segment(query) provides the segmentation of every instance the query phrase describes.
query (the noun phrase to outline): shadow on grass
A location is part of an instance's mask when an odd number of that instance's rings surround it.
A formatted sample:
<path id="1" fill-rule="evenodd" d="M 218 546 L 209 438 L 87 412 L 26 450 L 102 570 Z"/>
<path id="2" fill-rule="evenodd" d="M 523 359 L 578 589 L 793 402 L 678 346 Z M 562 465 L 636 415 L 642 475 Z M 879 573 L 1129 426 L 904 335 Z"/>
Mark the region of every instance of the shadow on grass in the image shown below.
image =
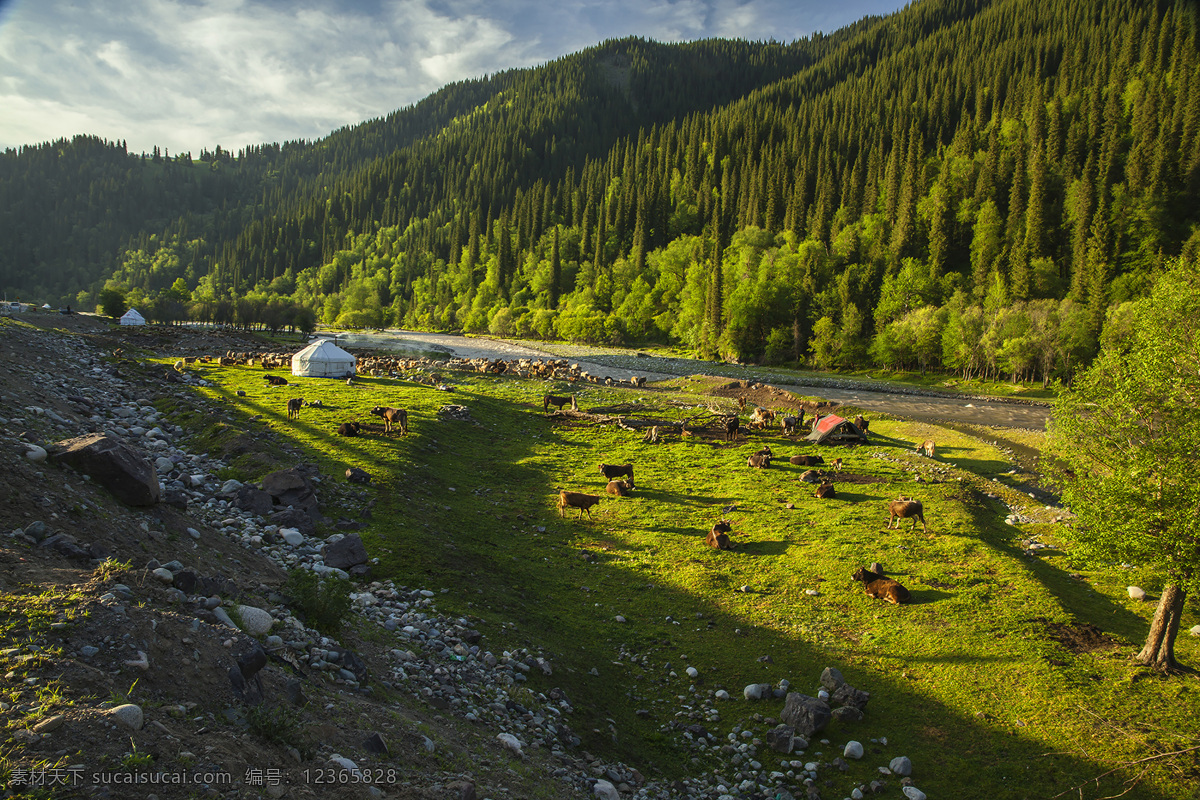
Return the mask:
<path id="1" fill-rule="evenodd" d="M 738 549 L 750 555 L 761 556 L 775 556 L 784 555 L 793 543 L 785 540 L 778 540 L 774 541 L 755 541 L 738 543 Z"/>

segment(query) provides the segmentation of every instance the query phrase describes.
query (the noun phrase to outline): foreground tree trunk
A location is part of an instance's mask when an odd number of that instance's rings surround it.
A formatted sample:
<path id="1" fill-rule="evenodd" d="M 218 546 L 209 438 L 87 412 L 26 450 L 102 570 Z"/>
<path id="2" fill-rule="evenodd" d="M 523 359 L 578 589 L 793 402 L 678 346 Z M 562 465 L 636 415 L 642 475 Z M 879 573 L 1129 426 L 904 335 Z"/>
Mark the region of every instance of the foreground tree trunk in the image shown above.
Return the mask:
<path id="1" fill-rule="evenodd" d="M 1177 585 L 1171 584 L 1164 587 L 1159 604 L 1155 612 L 1147 639 L 1142 650 L 1135 658 L 1135 662 L 1152 667 L 1162 672 L 1169 672 L 1179 670 L 1180 666 L 1174 657 L 1173 649 L 1176 636 L 1180 627 L 1186 592 Z"/>

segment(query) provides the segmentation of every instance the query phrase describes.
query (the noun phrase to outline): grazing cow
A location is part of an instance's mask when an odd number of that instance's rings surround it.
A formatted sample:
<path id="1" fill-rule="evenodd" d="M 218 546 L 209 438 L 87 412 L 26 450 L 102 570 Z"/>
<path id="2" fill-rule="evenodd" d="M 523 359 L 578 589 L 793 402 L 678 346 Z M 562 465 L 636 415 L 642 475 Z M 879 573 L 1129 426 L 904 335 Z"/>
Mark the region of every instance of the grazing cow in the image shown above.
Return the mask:
<path id="1" fill-rule="evenodd" d="M 907 603 L 911 598 L 909 591 L 895 580 L 860 567 L 851 576 L 853 580 L 862 582 L 867 595 L 876 599 L 885 600 L 894 604 Z"/>
<path id="2" fill-rule="evenodd" d="M 835 471 L 840 472 L 842 468 L 843 464 L 843 460 L 839 457 L 834 459 L 831 463 L 831 465 Z"/>
<path id="3" fill-rule="evenodd" d="M 557 505 L 561 516 L 565 516 L 565 508 L 576 508 L 580 509 L 579 518 L 581 518 L 585 510 L 591 518 L 590 508 L 594 505 L 599 503 L 603 499 L 601 496 L 574 492 L 569 492 L 560 489 Z"/>
<path id="4" fill-rule="evenodd" d="M 756 407 L 751 415 L 750 426 L 756 428 L 763 428 L 771 424 L 774 420 L 775 415 L 773 411 L 762 407 Z"/>
<path id="5" fill-rule="evenodd" d="M 737 441 L 738 434 L 740 426 L 740 421 L 738 415 L 730 415 L 725 418 L 725 435 L 726 441 Z"/>
<path id="6" fill-rule="evenodd" d="M 816 489 L 814 496 L 819 499 L 832 499 L 836 497 L 835 489 L 833 483 L 825 482 Z"/>
<path id="7" fill-rule="evenodd" d="M 731 541 L 728 534 L 732 531 L 732 527 L 728 521 L 722 520 L 715 524 L 706 537 L 706 542 L 711 548 L 722 550 L 733 550 L 735 546 Z"/>
<path id="8" fill-rule="evenodd" d="M 762 469 L 770 467 L 771 456 L 759 452 L 751 455 L 747 460 L 747 466 L 749 467 Z"/>
<path id="9" fill-rule="evenodd" d="M 634 479 L 633 468 L 631 463 L 620 465 L 601 464 L 598 465 L 601 473 L 604 477 L 610 481 L 620 477 L 627 476 L 631 483 Z"/>
<path id="10" fill-rule="evenodd" d="M 923 452 L 927 457 L 932 458 L 935 456 L 935 444 L 933 440 L 925 440 L 918 449 L 918 452 Z"/>
<path id="11" fill-rule="evenodd" d="M 298 418 L 300 411 L 304 404 L 303 398 L 290 398 L 287 402 L 287 416 L 290 418 Z"/>
<path id="12" fill-rule="evenodd" d="M 794 465 L 809 466 L 809 467 L 825 465 L 823 459 L 820 455 L 799 455 L 790 457 L 789 462 Z"/>
<path id="13" fill-rule="evenodd" d="M 390 432 L 395 425 L 399 425 L 402 433 L 406 435 L 408 432 L 408 417 L 406 409 L 376 406 L 369 412 L 373 415 L 379 416 L 384 420 L 385 426 L 385 432 Z"/>
<path id="14" fill-rule="evenodd" d="M 570 404 L 573 410 L 577 410 L 578 408 L 576 399 L 574 395 L 565 397 L 561 396 L 545 395 L 543 399 L 543 409 L 547 412 L 550 405 L 555 405 L 560 411 L 565 405 Z"/>
<path id="15" fill-rule="evenodd" d="M 263 376 L 271 386 L 284 386 L 288 385 L 288 381 L 284 378 L 279 376 L 269 376 Z"/>
<path id="16" fill-rule="evenodd" d="M 340 424 L 337 430 L 337 434 L 349 437 L 357 436 L 360 432 L 361 428 L 360 424 L 356 422 L 345 422 Z"/>
<path id="17" fill-rule="evenodd" d="M 746 400 L 745 396 L 738 396 L 737 400 L 739 407 L 739 411 L 744 413 L 746 405 Z"/>
<path id="18" fill-rule="evenodd" d="M 798 417 L 790 415 L 786 415 L 781 418 L 781 425 L 782 433 L 785 435 L 796 433 L 799 429 L 800 421 Z"/>
<path id="19" fill-rule="evenodd" d="M 868 432 L 869 426 L 869 421 L 860 414 L 855 416 L 854 425 L 860 429 L 864 434 Z"/>
<path id="20" fill-rule="evenodd" d="M 915 530 L 916 523 L 919 519 L 923 527 L 923 531 L 927 533 L 927 526 L 923 514 L 923 504 L 919 501 L 901 497 L 896 500 L 888 502 L 887 507 L 890 515 L 888 528 L 898 527 L 900 519 L 912 518 L 913 522 L 910 530 Z"/>
<path id="21" fill-rule="evenodd" d="M 606 487 L 606 492 L 611 495 L 622 497 L 629 495 L 635 487 L 631 481 L 621 480 L 613 480 L 608 483 Z"/>

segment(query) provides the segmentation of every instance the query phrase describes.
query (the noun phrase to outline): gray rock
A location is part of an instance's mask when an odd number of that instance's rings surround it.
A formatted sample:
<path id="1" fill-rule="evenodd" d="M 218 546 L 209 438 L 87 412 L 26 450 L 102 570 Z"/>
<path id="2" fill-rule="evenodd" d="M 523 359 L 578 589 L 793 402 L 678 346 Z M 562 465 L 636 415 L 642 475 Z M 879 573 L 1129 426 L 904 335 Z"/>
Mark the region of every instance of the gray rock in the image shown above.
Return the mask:
<path id="1" fill-rule="evenodd" d="M 161 456 L 156 458 L 154 464 L 156 471 L 161 474 L 168 472 L 174 468 L 174 463 L 168 458 Z"/>
<path id="2" fill-rule="evenodd" d="M 609 780 L 598 779 L 593 787 L 593 792 L 594 796 L 603 800 L 620 800 L 620 796 L 615 786 Z"/>
<path id="3" fill-rule="evenodd" d="M 843 706 L 832 710 L 832 718 L 840 722 L 860 722 L 865 716 L 863 711 L 852 706 Z"/>
<path id="4" fill-rule="evenodd" d="M 152 574 L 157 580 L 166 585 L 172 584 L 174 580 L 174 574 L 168 569 L 164 567 L 160 567 L 153 570 Z"/>
<path id="5" fill-rule="evenodd" d="M 339 569 L 346 569 L 369 562 L 367 552 L 358 533 L 346 534 L 340 541 L 326 544 L 323 548 L 323 560 L 327 566 Z"/>
<path id="6" fill-rule="evenodd" d="M 523 745 L 517 737 L 508 733 L 500 733 L 496 737 L 502 746 L 519 758 L 523 756 Z"/>
<path id="7" fill-rule="evenodd" d="M 235 630 L 240 630 L 222 606 L 218 605 L 212 609 L 214 616 L 223 624 Z"/>
<path id="8" fill-rule="evenodd" d="M 144 718 L 142 709 L 137 704 L 123 704 L 110 709 L 108 713 L 114 720 L 119 725 L 134 731 L 141 730 L 143 726 Z"/>
<path id="9" fill-rule="evenodd" d="M 910 776 L 912 772 L 912 765 L 910 759 L 905 756 L 897 756 L 890 761 L 889 768 L 893 773 L 902 777 Z"/>
<path id="10" fill-rule="evenodd" d="M 271 495 L 263 491 L 250 486 L 243 485 L 237 490 L 232 502 L 238 509 L 262 516 L 266 516 L 272 512 L 274 505 Z"/>
<path id="11" fill-rule="evenodd" d="M 745 687 L 743 691 L 744 699 L 752 701 L 766 699 L 772 697 L 772 688 L 770 684 L 760 683 L 762 684 L 750 684 Z"/>
<path id="12" fill-rule="evenodd" d="M 869 692 L 857 689 L 849 684 L 843 684 L 832 692 L 830 705 L 834 707 L 849 706 L 864 711 L 870 697 Z"/>
<path id="13" fill-rule="evenodd" d="M 843 675 L 836 668 L 826 667 L 823 671 L 820 680 L 821 685 L 832 692 L 845 683 Z"/>
<path id="14" fill-rule="evenodd" d="M 773 750 L 785 754 L 790 754 L 794 748 L 794 729 L 790 726 L 781 724 L 766 733 L 766 743 Z"/>
<path id="15" fill-rule="evenodd" d="M 832 716 L 830 707 L 822 700 L 799 693 L 789 693 L 786 699 L 784 708 L 780 716 L 781 720 L 792 727 L 801 735 L 807 737 L 825 728 L 828 724 Z"/>
<path id="16" fill-rule="evenodd" d="M 390 751 L 381 733 L 375 732 L 370 735 L 362 744 L 362 748 L 368 752 L 390 757 Z"/>
<path id="17" fill-rule="evenodd" d="M 85 658 L 91 658 L 99 653 L 99 648 L 91 645 L 85 645 L 80 648 L 80 654 Z"/>
<path id="18" fill-rule="evenodd" d="M 262 636 L 269 632 L 275 621 L 270 613 L 260 608 L 246 605 L 237 605 L 236 610 L 241 622 L 241 629 L 253 636 Z"/>
<path id="19" fill-rule="evenodd" d="M 39 520 L 31 523 L 24 528 L 24 534 L 32 538 L 36 541 L 40 541 L 46 537 L 49 531 L 45 522 Z"/>
<path id="20" fill-rule="evenodd" d="M 60 714 L 43 719 L 33 726 L 31 730 L 35 733 L 41 734 L 45 733 L 49 733 L 60 728 L 65 721 L 65 716 Z"/>
<path id="21" fill-rule="evenodd" d="M 122 502 L 135 506 L 146 506 L 158 503 L 162 495 L 162 489 L 155 470 L 146 459 L 117 439 L 101 434 L 91 434 L 59 442 L 54 447 L 53 460 L 66 464 L 86 475 L 108 490 Z"/>
<path id="22" fill-rule="evenodd" d="M 862 758 L 864 753 L 863 745 L 859 742 L 851 739 L 844 747 L 843 757 L 858 760 Z"/>
<path id="23" fill-rule="evenodd" d="M 292 528 L 282 528 L 279 532 L 285 543 L 291 546 L 299 546 L 303 544 L 304 540 L 304 535 L 298 529 Z"/>
<path id="24" fill-rule="evenodd" d="M 909 785 L 902 788 L 903 793 L 908 800 L 927 800 L 926 794 L 914 786 Z"/>
<path id="25" fill-rule="evenodd" d="M 26 449 L 25 456 L 28 460 L 34 463 L 42 463 L 47 460 L 48 454 L 45 449 L 38 445 L 28 443 L 24 444 Z"/>

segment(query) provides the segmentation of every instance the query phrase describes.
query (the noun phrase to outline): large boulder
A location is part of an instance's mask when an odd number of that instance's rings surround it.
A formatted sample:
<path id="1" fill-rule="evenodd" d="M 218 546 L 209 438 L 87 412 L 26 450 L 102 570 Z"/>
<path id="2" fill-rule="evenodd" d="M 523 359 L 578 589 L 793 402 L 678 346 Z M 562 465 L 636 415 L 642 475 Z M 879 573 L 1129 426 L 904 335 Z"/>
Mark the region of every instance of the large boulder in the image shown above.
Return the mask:
<path id="1" fill-rule="evenodd" d="M 822 700 L 799 693 L 788 693 L 785 706 L 780 716 L 782 722 L 793 727 L 798 734 L 807 737 L 825 728 L 828 724 L 832 715 L 830 706 Z"/>
<path id="2" fill-rule="evenodd" d="M 272 498 L 273 505 L 303 510 L 316 520 L 319 516 L 318 501 L 315 489 L 308 473 L 312 471 L 307 465 L 277 471 L 269 474 L 262 479 L 260 488 Z"/>
<path id="3" fill-rule="evenodd" d="M 316 530 L 316 525 L 312 517 L 303 511 L 292 509 L 286 509 L 269 514 L 266 519 L 268 524 L 279 526 L 279 528 L 293 528 L 299 530 L 304 536 L 312 536 Z"/>
<path id="4" fill-rule="evenodd" d="M 232 502 L 236 507 L 244 511 L 248 511 L 259 516 L 265 516 L 271 513 L 274 507 L 272 496 L 266 492 L 247 485 L 243 485 L 237 489 Z"/>
<path id="5" fill-rule="evenodd" d="M 337 541 L 324 545 L 322 555 L 324 562 L 327 566 L 349 571 L 354 566 L 367 563 L 368 557 L 364 544 L 358 534 L 347 534 Z"/>
<path id="6" fill-rule="evenodd" d="M 103 434 L 91 434 L 59 442 L 55 445 L 54 460 L 68 465 L 80 472 L 89 476 L 97 483 L 107 489 L 120 501 L 132 506 L 147 506 L 157 504 L 162 496 L 162 490 L 154 466 L 144 457 L 118 440 Z"/>

